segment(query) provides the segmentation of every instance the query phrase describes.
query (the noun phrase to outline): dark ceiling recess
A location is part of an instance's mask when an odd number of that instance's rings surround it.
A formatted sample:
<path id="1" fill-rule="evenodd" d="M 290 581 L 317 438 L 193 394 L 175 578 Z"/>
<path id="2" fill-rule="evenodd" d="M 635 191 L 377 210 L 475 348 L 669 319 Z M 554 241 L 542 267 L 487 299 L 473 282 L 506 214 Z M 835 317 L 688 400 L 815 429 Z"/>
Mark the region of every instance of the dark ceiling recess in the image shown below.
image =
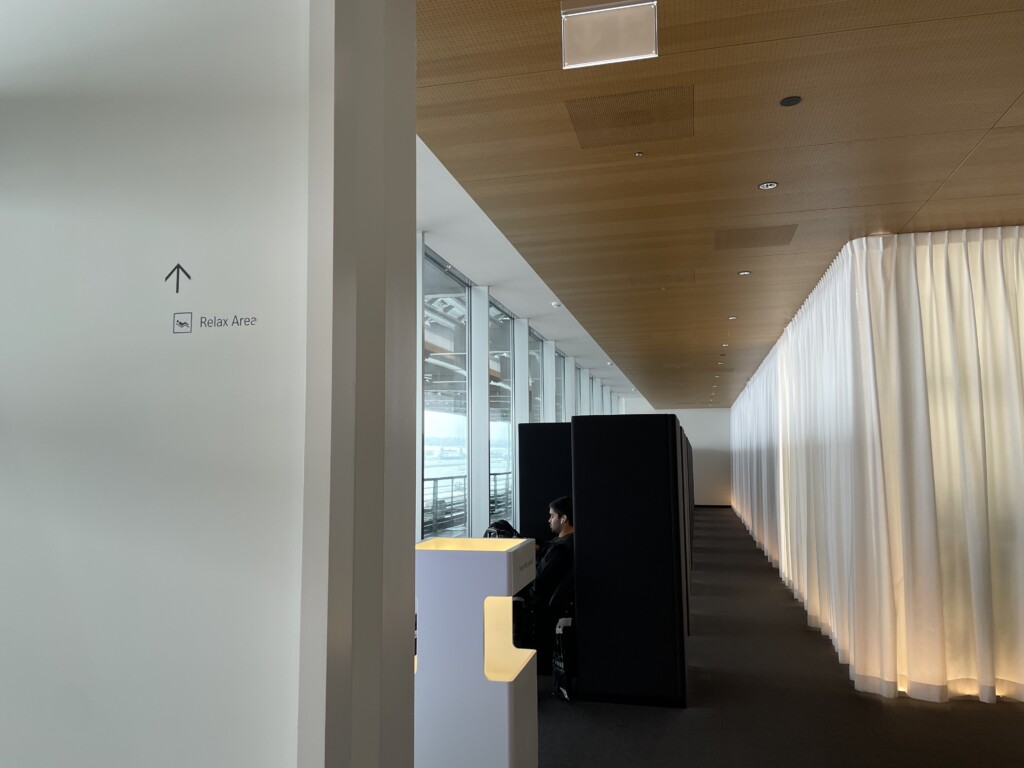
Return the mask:
<path id="1" fill-rule="evenodd" d="M 633 146 L 644 143 L 693 137 L 693 86 L 677 87 L 622 93 L 605 96 L 568 100 L 565 105 L 582 149 L 629 144 Z"/>
<path id="2" fill-rule="evenodd" d="M 785 246 L 791 243 L 797 229 L 796 223 L 786 225 L 716 230 L 714 250 L 726 250 L 765 247 L 772 247 Z"/>
<path id="3" fill-rule="evenodd" d="M 803 100 L 800 96 L 787 96 L 780 101 L 780 105 L 784 107 L 789 107 L 797 105 Z"/>

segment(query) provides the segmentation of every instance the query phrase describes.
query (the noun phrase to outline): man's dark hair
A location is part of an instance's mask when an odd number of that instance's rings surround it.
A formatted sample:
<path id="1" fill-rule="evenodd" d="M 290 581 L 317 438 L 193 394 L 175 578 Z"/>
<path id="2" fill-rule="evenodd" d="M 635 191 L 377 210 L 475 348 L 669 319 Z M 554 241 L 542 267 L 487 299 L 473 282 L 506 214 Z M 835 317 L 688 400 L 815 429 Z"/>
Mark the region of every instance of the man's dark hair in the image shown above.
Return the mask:
<path id="1" fill-rule="evenodd" d="M 565 516 L 569 524 L 573 526 L 573 505 L 571 497 L 567 496 L 562 496 L 550 502 L 549 508 L 555 511 L 558 517 Z"/>

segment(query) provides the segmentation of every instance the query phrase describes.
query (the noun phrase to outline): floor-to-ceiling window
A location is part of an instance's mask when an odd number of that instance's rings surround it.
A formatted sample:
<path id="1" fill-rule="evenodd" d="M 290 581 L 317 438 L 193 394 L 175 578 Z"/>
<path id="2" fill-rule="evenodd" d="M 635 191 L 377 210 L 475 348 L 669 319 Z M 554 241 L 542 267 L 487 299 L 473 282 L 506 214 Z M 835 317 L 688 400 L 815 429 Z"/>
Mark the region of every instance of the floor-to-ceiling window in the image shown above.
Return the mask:
<path id="1" fill-rule="evenodd" d="M 589 415 L 588 405 L 589 401 L 587 394 L 589 390 L 587 389 L 588 385 L 586 376 L 583 369 L 577 366 L 575 370 L 576 402 L 576 415 Z"/>
<path id="2" fill-rule="evenodd" d="M 423 536 L 467 536 L 469 452 L 469 286 L 448 267 L 428 256 L 423 266 L 423 479 L 422 526 Z"/>
<path id="3" fill-rule="evenodd" d="M 528 342 L 529 366 L 529 399 L 530 405 L 529 422 L 544 422 L 544 364 L 543 339 L 531 331 Z"/>
<path id="4" fill-rule="evenodd" d="M 554 404 L 555 422 L 561 422 L 567 420 L 565 412 L 565 365 L 566 359 L 564 355 L 556 350 L 554 376 L 555 381 L 554 388 L 555 395 Z"/>
<path id="5" fill-rule="evenodd" d="M 513 513 L 513 467 L 514 463 L 513 374 L 513 317 L 493 302 L 489 305 L 488 320 L 488 362 L 489 462 L 489 514 L 491 523 L 500 520 L 511 520 Z"/>

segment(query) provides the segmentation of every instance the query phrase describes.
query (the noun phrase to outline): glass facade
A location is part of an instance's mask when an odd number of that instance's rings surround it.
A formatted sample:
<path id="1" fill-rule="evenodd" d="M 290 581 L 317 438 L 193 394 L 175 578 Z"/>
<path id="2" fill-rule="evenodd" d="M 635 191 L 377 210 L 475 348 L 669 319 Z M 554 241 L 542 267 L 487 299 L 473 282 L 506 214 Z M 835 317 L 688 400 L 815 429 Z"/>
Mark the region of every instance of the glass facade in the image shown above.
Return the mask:
<path id="1" fill-rule="evenodd" d="M 568 420 L 565 411 L 565 367 L 566 359 L 564 355 L 556 351 L 555 357 L 554 384 L 555 397 L 554 406 L 555 421 L 560 422 Z"/>
<path id="2" fill-rule="evenodd" d="M 488 312 L 488 402 L 489 424 L 489 519 L 492 524 L 498 520 L 512 520 L 514 511 L 512 474 L 514 459 L 513 376 L 514 364 L 513 329 L 513 317 L 492 302 Z"/>
<path id="3" fill-rule="evenodd" d="M 422 457 L 423 464 L 422 521 L 423 536 L 466 536 L 468 531 L 469 423 L 469 286 L 428 257 L 423 266 L 423 434 Z"/>
<path id="4" fill-rule="evenodd" d="M 576 367 L 574 379 L 575 379 L 576 395 L 576 415 L 587 415 L 588 412 L 585 407 L 584 386 L 584 378 L 583 371 L 580 367 Z"/>
<path id="5" fill-rule="evenodd" d="M 618 412 L 619 402 L 610 389 L 586 370 L 571 364 L 565 355 L 491 298 L 487 289 L 474 286 L 436 254 L 424 249 L 422 276 L 422 504 L 419 512 L 421 538 L 482 536 L 487 526 L 504 519 L 517 526 L 515 467 L 517 422 L 569 421 L 574 416 Z"/>
<path id="6" fill-rule="evenodd" d="M 530 404 L 529 421 L 535 423 L 544 422 L 544 366 L 543 339 L 531 332 L 529 336 L 528 346 L 529 388 L 529 400 Z"/>

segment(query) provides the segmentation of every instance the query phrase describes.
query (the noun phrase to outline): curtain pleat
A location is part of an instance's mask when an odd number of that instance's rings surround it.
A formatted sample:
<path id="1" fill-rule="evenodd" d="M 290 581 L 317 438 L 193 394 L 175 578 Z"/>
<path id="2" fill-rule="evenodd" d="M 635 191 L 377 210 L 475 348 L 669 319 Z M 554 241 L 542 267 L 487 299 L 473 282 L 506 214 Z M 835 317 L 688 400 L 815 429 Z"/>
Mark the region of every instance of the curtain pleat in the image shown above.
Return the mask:
<path id="1" fill-rule="evenodd" d="M 732 407 L 734 508 L 808 612 L 809 623 L 829 636 L 858 689 L 893 697 L 901 690 L 916 698 L 941 701 L 952 695 L 1024 698 L 1024 286 L 1024 247 L 1019 226 L 1002 228 L 862 238 L 845 246 Z"/>

